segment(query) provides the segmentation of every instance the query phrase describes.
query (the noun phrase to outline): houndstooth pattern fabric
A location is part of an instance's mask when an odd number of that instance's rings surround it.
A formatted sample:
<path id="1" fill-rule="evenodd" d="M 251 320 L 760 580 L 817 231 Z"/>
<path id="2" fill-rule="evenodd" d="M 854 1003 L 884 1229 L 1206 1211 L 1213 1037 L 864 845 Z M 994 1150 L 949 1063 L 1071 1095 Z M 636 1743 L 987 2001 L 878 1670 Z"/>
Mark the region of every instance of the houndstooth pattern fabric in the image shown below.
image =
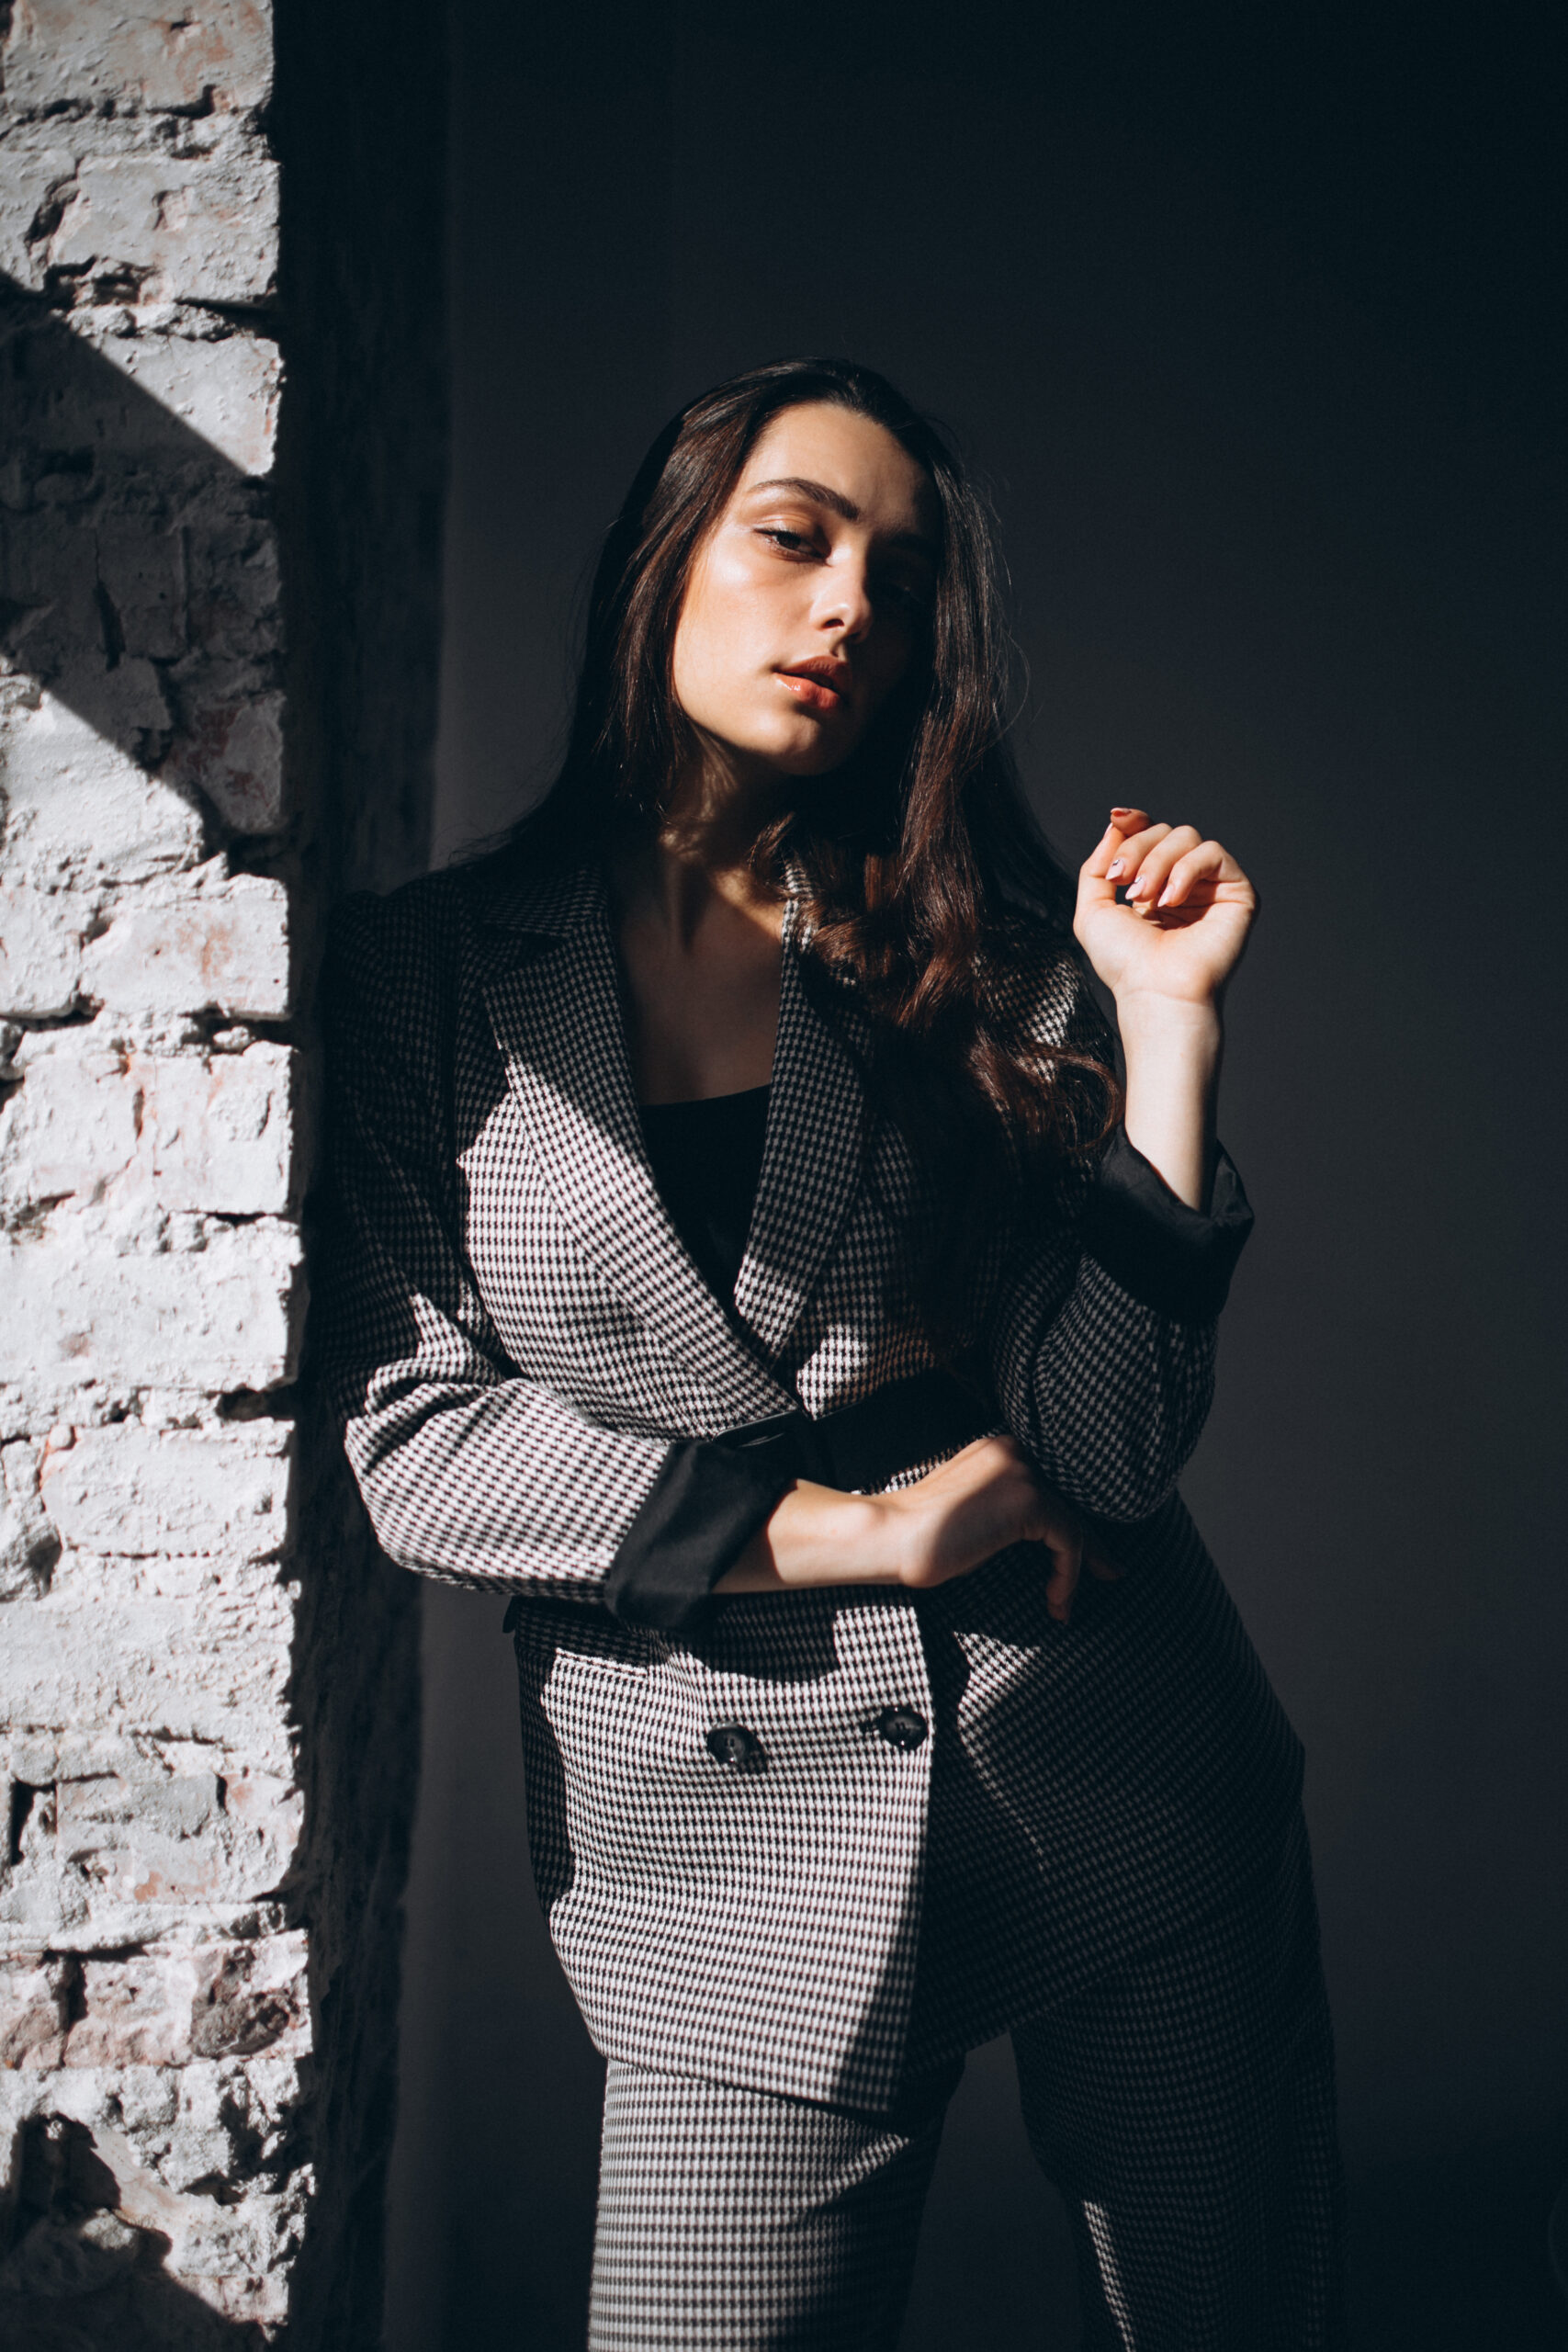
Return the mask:
<path id="1" fill-rule="evenodd" d="M 877 2110 L 913 2060 L 934 2064 L 1211 1911 L 1252 1873 L 1298 1793 L 1300 1753 L 1175 1489 L 1213 1392 L 1213 1325 L 1170 1320 L 1134 1296 L 1077 1247 L 1072 1204 L 1027 1201 L 992 1242 L 983 1309 L 988 1374 L 1006 1424 L 1056 1487 L 1116 1528 L 1123 1580 L 1086 1586 L 1069 1629 L 1047 1618 L 1038 1554 L 1023 1546 L 919 1600 L 863 1589 L 731 1599 L 682 1640 L 615 1622 L 597 1602 L 606 1571 L 674 1439 L 711 1436 L 795 1406 L 818 1416 L 930 1364 L 922 1341 L 892 1305 L 910 1170 L 897 1138 L 867 1128 L 856 1059 L 807 984 L 798 908 L 790 906 L 764 1163 L 731 1319 L 699 1278 L 659 1199 L 637 1121 L 604 878 L 593 869 L 524 884 L 499 860 L 347 905 L 324 991 L 333 1044 L 333 1197 L 318 1258 L 322 1366 L 380 1542 L 396 1561 L 525 1600 L 517 1639 L 535 1869 L 558 1953 L 599 2047 L 627 2064 Z M 1009 978 L 1043 1035 L 1103 1036 L 1077 963 L 1054 945 L 1022 953 Z M 890 1747 L 876 1727 L 892 1706 L 914 1710 L 932 1734 L 913 1749 Z M 750 1738 L 744 1763 L 714 1755 L 707 1735 L 730 1725 Z M 931 1926 L 955 1916 L 973 1926 L 963 1950 Z"/>
<path id="2" fill-rule="evenodd" d="M 1275 1865 L 1243 1901 L 1013 2032 L 1021 2096 L 1032 2150 L 1066 2200 L 1077 2247 L 1085 2352 L 1334 2352 L 1345 2340 L 1339 2285 L 1342 2203 L 1334 2132 L 1332 2052 L 1319 1968 L 1304 1830 L 1298 1818 L 1288 1828 Z M 590 2328 L 590 2352 L 865 2352 L 897 2344 L 951 2075 L 906 2123 L 618 2065 L 608 2072 Z"/>
<path id="3" fill-rule="evenodd" d="M 1013 2030 L 1024 2122 L 1038 2163 L 1062 2191 L 1077 2241 L 1085 2312 L 1084 2352 L 1336 2352 L 1343 2344 L 1343 2195 L 1337 2147 L 1332 2033 L 1322 1977 L 1305 1826 L 1299 1814 L 1289 1825 L 1276 1860 L 1243 1901 L 1092 1986 L 1071 2002 Z"/>
<path id="4" fill-rule="evenodd" d="M 914 2130 L 729 2086 L 650 2073 L 612 2060 L 607 2070 L 588 2340 L 591 2352 L 757 2352 L 762 2347 L 802 2346 L 802 2352 L 896 2352 L 942 2121 L 940 2108 Z"/>

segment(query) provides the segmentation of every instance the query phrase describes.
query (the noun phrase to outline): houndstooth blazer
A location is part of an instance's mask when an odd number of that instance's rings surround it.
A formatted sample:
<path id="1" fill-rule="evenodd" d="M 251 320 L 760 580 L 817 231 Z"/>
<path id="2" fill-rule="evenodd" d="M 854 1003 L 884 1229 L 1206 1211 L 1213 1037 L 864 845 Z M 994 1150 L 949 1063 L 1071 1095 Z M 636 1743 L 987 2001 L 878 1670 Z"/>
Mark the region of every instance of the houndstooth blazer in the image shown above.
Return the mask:
<path id="1" fill-rule="evenodd" d="M 931 1365 L 923 1342 L 886 1302 L 911 1172 L 898 1137 L 864 1118 L 852 1007 L 838 1029 L 802 979 L 808 942 L 791 902 L 763 1167 L 731 1315 L 703 1283 L 664 1210 L 641 1142 L 604 885 L 592 868 L 525 882 L 502 857 L 344 909 L 324 990 L 333 1046 L 333 1183 L 319 1266 L 321 1361 L 380 1544 L 404 1566 L 515 1597 L 532 1859 L 557 1949 L 596 2043 L 626 2062 L 876 2110 L 914 2074 L 1033 2013 L 1234 1898 L 1269 1859 L 1299 1793 L 1300 1751 L 1175 1487 L 1212 1396 L 1214 1325 L 1151 1303 L 1084 1248 L 1085 1186 L 1065 1206 L 1024 1201 L 989 1251 L 983 1344 L 998 1417 L 1053 1484 L 1109 1530 L 1123 1578 L 1083 1583 L 1069 1627 L 1045 1614 L 1040 1553 L 1021 1545 L 929 1595 L 852 1588 L 727 1600 L 680 1635 L 619 1621 L 603 1605 L 606 1574 L 675 1444 L 799 1408 L 818 1417 Z M 1098 1016 L 1074 958 L 1046 942 L 1011 974 L 1043 1035 L 1095 1035 Z"/>

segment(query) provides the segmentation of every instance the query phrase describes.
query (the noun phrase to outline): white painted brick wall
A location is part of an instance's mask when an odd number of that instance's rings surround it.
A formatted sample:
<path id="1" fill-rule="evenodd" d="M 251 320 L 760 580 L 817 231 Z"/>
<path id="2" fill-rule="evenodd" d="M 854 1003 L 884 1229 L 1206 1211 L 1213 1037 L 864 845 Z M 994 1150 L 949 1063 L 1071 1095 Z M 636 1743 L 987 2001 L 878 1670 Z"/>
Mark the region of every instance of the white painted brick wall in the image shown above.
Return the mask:
<path id="1" fill-rule="evenodd" d="M 0 1854 L 0 2332 L 90 2308 L 73 2298 L 154 2268 L 216 2317 L 271 2335 L 286 2318 L 290 2266 L 309 2214 L 310 1938 L 289 1909 L 305 1824 L 299 1727 L 289 1704 L 299 1617 L 297 1450 L 288 1414 L 305 1302 L 299 1216 L 304 1173 L 296 1046 L 267 1029 L 290 1021 L 300 886 L 287 877 L 277 554 L 265 492 L 282 384 L 277 347 L 257 322 L 277 279 L 277 171 L 258 116 L 273 83 L 270 8 L 236 0 L 168 12 L 137 0 L 15 0 L 5 41 L 0 267 L 32 295 L 0 327 L 11 408 L 1 458 L 0 901 L 0 1755 L 11 1841 Z M 137 2343 L 164 2342 L 152 2304 L 136 2317 Z"/>

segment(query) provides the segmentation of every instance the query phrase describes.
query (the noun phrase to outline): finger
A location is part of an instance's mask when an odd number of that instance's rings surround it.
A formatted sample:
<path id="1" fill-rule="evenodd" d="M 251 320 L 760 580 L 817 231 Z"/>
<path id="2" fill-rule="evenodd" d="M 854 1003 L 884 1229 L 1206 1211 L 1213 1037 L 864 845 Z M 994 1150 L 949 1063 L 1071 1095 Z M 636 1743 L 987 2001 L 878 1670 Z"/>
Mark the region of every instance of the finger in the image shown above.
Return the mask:
<path id="1" fill-rule="evenodd" d="M 1150 821 L 1146 811 L 1119 805 L 1111 808 L 1107 828 L 1099 843 L 1080 869 L 1081 876 L 1092 879 L 1102 879 L 1129 835 L 1147 827 Z"/>
<path id="2" fill-rule="evenodd" d="M 1107 868 L 1108 876 L 1122 884 L 1130 882 L 1153 847 L 1171 831 L 1171 826 L 1162 823 L 1145 825 L 1126 838 Z"/>
<path id="3" fill-rule="evenodd" d="M 1092 880 L 1103 879 L 1112 860 L 1121 847 L 1123 838 L 1113 820 L 1107 828 L 1095 848 L 1080 868 L 1080 876 Z"/>
<path id="4" fill-rule="evenodd" d="M 1129 903 L 1153 904 L 1164 888 L 1169 873 L 1180 858 L 1199 845 L 1201 838 L 1194 827 L 1184 826 L 1167 830 L 1162 839 L 1153 844 L 1130 876 L 1125 896 Z"/>
<path id="5" fill-rule="evenodd" d="M 1162 907 L 1174 907 L 1188 903 L 1197 886 L 1205 883 L 1217 887 L 1221 882 L 1245 882 L 1240 867 L 1218 842 L 1202 840 L 1172 861 L 1156 902 Z"/>
<path id="6" fill-rule="evenodd" d="M 1045 1594 L 1047 1611 L 1056 1622 L 1066 1624 L 1070 1618 L 1073 1600 L 1080 1577 L 1084 1550 L 1082 1535 L 1076 1531 L 1057 1528 L 1044 1538 L 1053 1563 Z"/>

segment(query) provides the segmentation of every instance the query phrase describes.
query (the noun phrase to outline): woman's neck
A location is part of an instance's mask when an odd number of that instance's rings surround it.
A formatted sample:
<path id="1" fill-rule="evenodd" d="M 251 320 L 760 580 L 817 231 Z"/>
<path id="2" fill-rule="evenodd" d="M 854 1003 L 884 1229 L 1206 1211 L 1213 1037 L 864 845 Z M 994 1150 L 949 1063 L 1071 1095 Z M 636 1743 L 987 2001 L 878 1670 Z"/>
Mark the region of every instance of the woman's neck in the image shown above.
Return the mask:
<path id="1" fill-rule="evenodd" d="M 656 835 L 626 842 L 614 862 L 613 882 L 622 919 L 657 925 L 673 945 L 689 948 L 705 920 L 745 918 L 777 938 L 782 925 L 782 901 L 756 876 L 751 862 L 756 840 L 776 811 L 777 779 L 771 775 L 739 777 L 723 763 L 706 758 L 671 794 Z"/>
<path id="2" fill-rule="evenodd" d="M 628 1043 L 638 1099 L 654 1103 L 738 1092 L 769 1082 L 779 1012 L 784 900 L 760 885 L 750 863 L 757 830 L 755 819 L 741 824 L 731 804 L 703 811 L 699 821 L 682 810 L 651 839 L 628 844 L 611 868 L 617 935 L 625 982 Z"/>

